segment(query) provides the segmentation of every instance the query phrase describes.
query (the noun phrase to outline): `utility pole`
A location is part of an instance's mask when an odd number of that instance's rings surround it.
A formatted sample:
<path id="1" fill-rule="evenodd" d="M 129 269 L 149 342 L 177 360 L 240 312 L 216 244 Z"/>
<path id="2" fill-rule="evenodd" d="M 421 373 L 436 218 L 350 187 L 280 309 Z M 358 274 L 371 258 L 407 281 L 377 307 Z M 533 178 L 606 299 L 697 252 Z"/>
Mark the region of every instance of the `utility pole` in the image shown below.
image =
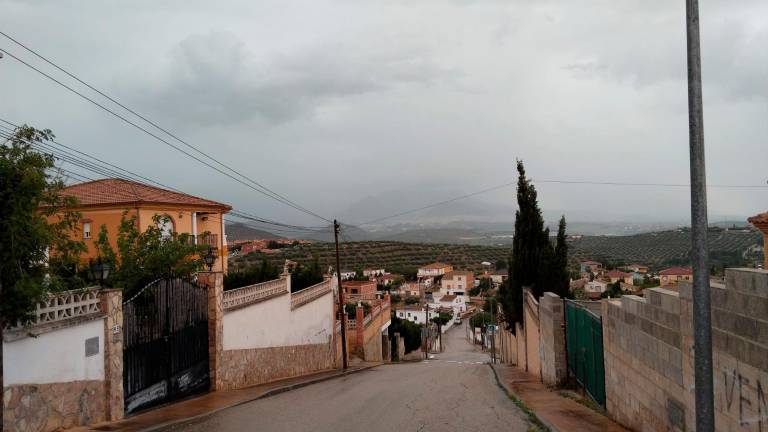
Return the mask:
<path id="1" fill-rule="evenodd" d="M 429 356 L 429 321 L 430 323 L 429 316 L 429 304 L 427 300 L 425 295 L 425 331 L 424 333 L 425 337 L 425 359 L 428 360 Z"/>
<path id="2" fill-rule="evenodd" d="M 703 120 L 700 41 L 698 0 L 686 0 L 687 54 L 689 132 L 691 195 L 692 262 L 693 266 L 693 311 L 695 394 L 696 430 L 700 432 L 714 432 L 714 409 L 710 290 L 707 235 L 708 228 Z"/>
<path id="3" fill-rule="evenodd" d="M 338 287 L 338 293 L 339 309 L 341 313 L 341 330 L 342 352 L 342 362 L 344 371 L 348 368 L 346 336 L 346 314 L 341 273 L 339 247 L 339 243 L 338 239 L 340 230 L 340 225 L 337 220 L 334 220 L 334 234 L 335 242 L 336 264 L 336 268 Z"/>

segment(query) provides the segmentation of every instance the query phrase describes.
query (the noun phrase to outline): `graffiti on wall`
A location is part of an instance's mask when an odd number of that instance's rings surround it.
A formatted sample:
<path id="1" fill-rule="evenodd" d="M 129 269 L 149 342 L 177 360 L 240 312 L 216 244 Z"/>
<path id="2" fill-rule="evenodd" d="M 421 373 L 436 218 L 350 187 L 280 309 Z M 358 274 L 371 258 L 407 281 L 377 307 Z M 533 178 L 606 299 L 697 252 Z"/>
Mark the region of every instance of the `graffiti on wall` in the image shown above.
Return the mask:
<path id="1" fill-rule="evenodd" d="M 724 393 L 725 411 L 732 412 L 735 410 L 738 414 L 739 423 L 741 427 L 756 426 L 759 432 L 768 431 L 768 404 L 766 400 L 766 391 L 765 384 L 758 379 L 752 380 L 744 376 L 736 369 L 722 370 L 724 388 L 723 389 Z"/>

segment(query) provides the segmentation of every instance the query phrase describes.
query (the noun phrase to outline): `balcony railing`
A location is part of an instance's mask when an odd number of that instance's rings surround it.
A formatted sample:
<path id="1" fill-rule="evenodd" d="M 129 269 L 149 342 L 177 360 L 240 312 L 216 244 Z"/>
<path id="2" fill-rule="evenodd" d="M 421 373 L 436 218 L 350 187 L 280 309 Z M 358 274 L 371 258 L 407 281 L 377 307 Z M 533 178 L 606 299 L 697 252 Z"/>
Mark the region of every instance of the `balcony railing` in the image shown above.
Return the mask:
<path id="1" fill-rule="evenodd" d="M 197 244 L 200 245 L 209 246 L 213 248 L 218 248 L 220 244 L 219 243 L 219 238 L 218 234 L 199 234 L 197 237 Z"/>

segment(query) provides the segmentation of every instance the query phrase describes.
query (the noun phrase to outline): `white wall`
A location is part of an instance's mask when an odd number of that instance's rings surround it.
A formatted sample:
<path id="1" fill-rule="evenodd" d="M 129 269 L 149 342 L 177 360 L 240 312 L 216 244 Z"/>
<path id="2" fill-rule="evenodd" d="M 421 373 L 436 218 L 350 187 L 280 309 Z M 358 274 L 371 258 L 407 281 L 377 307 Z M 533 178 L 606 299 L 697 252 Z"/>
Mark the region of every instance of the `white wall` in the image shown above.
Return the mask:
<path id="1" fill-rule="evenodd" d="M 333 295 L 332 291 L 292 311 L 290 307 L 290 301 L 291 295 L 287 294 L 225 313 L 223 323 L 224 330 L 223 345 L 224 350 L 246 349 L 327 343 L 333 331 Z"/>
<path id="2" fill-rule="evenodd" d="M 41 334 L 37 337 L 26 337 L 17 341 L 3 343 L 4 367 L 4 385 L 58 383 L 85 380 L 104 380 L 104 319 L 100 318 L 77 325 Z M 85 357 L 85 340 L 97 336 L 99 340 L 98 354 Z"/>

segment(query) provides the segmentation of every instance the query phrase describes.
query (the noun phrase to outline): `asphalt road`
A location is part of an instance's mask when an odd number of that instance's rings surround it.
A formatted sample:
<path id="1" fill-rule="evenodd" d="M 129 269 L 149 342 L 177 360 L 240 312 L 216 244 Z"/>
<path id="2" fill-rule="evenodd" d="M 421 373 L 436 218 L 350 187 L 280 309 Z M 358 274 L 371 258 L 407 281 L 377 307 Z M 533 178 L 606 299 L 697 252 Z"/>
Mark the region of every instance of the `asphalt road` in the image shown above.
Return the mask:
<path id="1" fill-rule="evenodd" d="M 284 432 L 319 431 L 347 432 L 468 431 L 527 431 L 530 426 L 525 416 L 498 386 L 492 371 L 488 365 L 488 355 L 474 349 L 464 338 L 465 332 L 462 327 L 450 330 L 444 337 L 444 352 L 427 361 L 385 365 L 362 372 L 316 384 L 228 409 L 193 423 L 174 426 L 170 430 L 239 432 L 246 431 Z"/>

